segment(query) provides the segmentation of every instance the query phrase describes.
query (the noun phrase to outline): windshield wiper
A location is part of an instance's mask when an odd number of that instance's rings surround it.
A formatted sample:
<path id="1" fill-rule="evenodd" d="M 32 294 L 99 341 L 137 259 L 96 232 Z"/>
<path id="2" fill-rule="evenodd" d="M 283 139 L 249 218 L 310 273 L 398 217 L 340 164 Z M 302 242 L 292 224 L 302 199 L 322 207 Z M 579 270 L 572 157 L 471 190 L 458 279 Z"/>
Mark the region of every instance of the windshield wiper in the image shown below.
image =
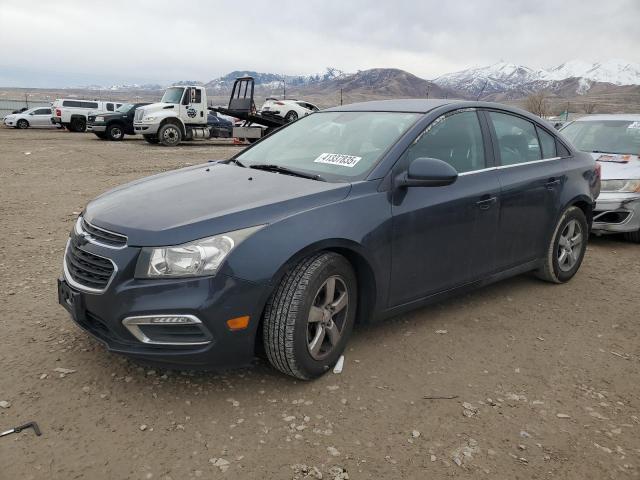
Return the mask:
<path id="1" fill-rule="evenodd" d="M 327 181 L 321 175 L 315 174 L 311 174 L 302 172 L 285 167 L 273 164 L 254 164 L 249 166 L 249 168 L 261 170 L 269 171 L 291 175 L 314 180 L 323 181 Z"/>

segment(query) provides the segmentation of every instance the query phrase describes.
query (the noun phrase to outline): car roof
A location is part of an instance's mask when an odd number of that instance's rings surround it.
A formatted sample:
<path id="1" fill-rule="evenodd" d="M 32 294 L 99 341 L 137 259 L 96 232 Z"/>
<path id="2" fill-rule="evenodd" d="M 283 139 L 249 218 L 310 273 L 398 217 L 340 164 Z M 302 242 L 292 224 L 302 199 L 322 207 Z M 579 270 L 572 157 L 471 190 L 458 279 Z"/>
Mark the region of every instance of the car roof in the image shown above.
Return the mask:
<path id="1" fill-rule="evenodd" d="M 379 100 L 356 103 L 330 108 L 324 111 L 368 111 L 391 112 L 406 112 L 425 113 L 438 107 L 444 105 L 449 104 L 454 102 L 454 100 L 432 99 L 400 99 L 398 100 Z"/>
<path id="2" fill-rule="evenodd" d="M 596 115 L 592 115 L 578 118 L 576 121 L 606 121 L 604 120 L 640 121 L 640 114 L 600 114 Z"/>

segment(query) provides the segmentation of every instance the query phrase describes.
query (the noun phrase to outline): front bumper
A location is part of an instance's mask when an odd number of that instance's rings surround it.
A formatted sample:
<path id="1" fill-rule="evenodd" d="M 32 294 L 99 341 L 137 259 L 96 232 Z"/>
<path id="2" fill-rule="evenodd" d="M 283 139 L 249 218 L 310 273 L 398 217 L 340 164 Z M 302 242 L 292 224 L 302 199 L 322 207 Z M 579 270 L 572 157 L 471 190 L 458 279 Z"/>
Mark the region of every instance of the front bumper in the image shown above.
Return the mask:
<path id="1" fill-rule="evenodd" d="M 91 124 L 87 123 L 86 130 L 90 132 L 97 133 L 104 133 L 106 130 L 106 125 L 104 124 Z"/>
<path id="2" fill-rule="evenodd" d="M 264 303 L 269 293 L 268 286 L 257 284 L 223 275 L 185 279 L 133 279 L 135 267 L 140 248 L 130 247 L 118 250 L 89 243 L 80 248 L 90 253 L 111 259 L 117 268 L 105 291 L 100 294 L 85 292 L 65 272 L 64 277 L 58 280 L 59 303 L 67 309 L 75 323 L 95 337 L 111 351 L 152 363 L 181 368 L 209 368 L 247 365 L 255 356 L 255 338 Z M 123 320 L 129 317 L 150 315 L 190 315 L 200 320 L 209 337 L 209 344 L 160 345 L 144 343 L 123 325 Z M 250 315 L 249 327 L 243 330 L 230 331 L 225 323 L 228 319 Z"/>
<path id="3" fill-rule="evenodd" d="M 151 124 L 143 123 L 134 123 L 134 131 L 136 134 L 149 135 L 156 135 L 159 127 L 159 124 L 155 123 Z"/>
<path id="4" fill-rule="evenodd" d="M 15 122 L 12 120 L 4 120 L 4 125 L 8 127 L 12 127 L 15 126 Z"/>
<path id="5" fill-rule="evenodd" d="M 593 224 L 592 229 L 596 234 L 601 233 L 613 233 L 632 232 L 640 230 L 640 194 L 623 194 L 606 192 L 599 195 L 593 214 Z"/>

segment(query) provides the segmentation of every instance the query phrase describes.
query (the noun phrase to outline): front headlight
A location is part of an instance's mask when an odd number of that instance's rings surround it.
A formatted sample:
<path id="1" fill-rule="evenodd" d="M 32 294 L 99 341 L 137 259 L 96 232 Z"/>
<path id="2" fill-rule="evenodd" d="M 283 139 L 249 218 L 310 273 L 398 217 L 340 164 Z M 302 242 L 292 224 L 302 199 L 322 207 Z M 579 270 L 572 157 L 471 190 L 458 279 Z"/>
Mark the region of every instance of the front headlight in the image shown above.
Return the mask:
<path id="1" fill-rule="evenodd" d="M 640 179 L 628 179 L 624 180 L 601 180 L 601 191 L 606 192 L 633 193 L 640 192 Z"/>
<path id="2" fill-rule="evenodd" d="M 153 121 L 157 118 L 154 116 L 144 116 L 142 120 L 144 122 L 148 122 Z"/>
<path id="3" fill-rule="evenodd" d="M 104 122 L 104 117 L 100 116 L 96 116 L 94 121 L 97 122 Z"/>
<path id="4" fill-rule="evenodd" d="M 230 252 L 249 236 L 265 226 L 261 225 L 222 234 L 175 246 L 155 248 L 143 248 L 139 257 L 136 269 L 136 278 L 144 278 L 190 277 L 214 275 Z"/>

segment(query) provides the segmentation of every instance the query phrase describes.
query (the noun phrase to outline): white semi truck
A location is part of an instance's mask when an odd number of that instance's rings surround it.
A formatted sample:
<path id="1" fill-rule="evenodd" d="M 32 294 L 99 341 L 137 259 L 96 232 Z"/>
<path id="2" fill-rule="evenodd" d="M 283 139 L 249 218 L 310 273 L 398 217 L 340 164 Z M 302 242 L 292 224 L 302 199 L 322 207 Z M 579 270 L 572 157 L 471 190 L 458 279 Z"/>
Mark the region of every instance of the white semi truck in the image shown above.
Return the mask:
<path id="1" fill-rule="evenodd" d="M 210 110 L 244 120 L 244 126 L 233 128 L 233 136 L 253 141 L 283 125 L 285 121 L 276 117 L 264 117 L 257 113 L 253 99 L 254 79 L 250 77 L 243 77 L 235 81 L 228 108 L 208 108 L 206 89 L 201 85 L 172 86 L 167 88 L 160 102 L 140 107 L 136 110 L 134 120 L 134 131 L 144 137 L 149 143 L 167 146 L 175 146 L 184 140 L 208 139 L 211 135 L 211 131 L 207 124 L 207 117 Z"/>

